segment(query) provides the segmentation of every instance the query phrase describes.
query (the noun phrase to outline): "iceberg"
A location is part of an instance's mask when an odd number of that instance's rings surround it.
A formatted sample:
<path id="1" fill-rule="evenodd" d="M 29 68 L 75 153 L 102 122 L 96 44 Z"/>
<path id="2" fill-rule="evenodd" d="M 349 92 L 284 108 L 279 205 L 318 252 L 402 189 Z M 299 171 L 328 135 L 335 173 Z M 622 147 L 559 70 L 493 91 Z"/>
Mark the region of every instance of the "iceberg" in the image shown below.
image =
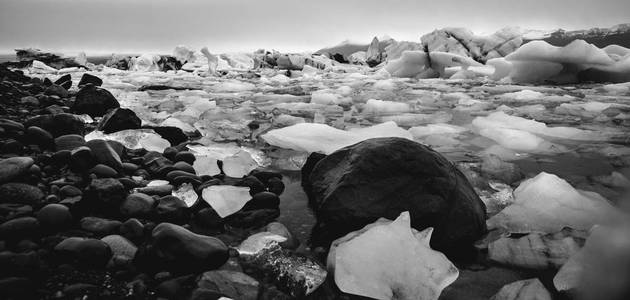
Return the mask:
<path id="1" fill-rule="evenodd" d="M 371 138 L 384 137 L 400 137 L 412 140 L 412 135 L 407 131 L 397 126 L 396 123 L 390 121 L 369 127 L 345 131 L 324 124 L 312 123 L 302 123 L 270 131 L 260 136 L 264 141 L 273 146 L 305 152 L 317 152 L 329 154 L 339 149 Z"/>
<path id="2" fill-rule="evenodd" d="M 239 187 L 227 185 L 213 185 L 215 186 L 210 186 L 202 190 L 202 197 L 217 213 L 222 219 L 237 212 L 242 209 L 247 202 L 252 199 L 249 193 L 249 187 Z"/>
<path id="3" fill-rule="evenodd" d="M 512 232 L 536 232 L 551 233 L 560 231 L 565 227 L 581 230 L 587 230 L 596 224 L 607 224 L 620 216 L 618 211 L 604 198 L 597 193 L 577 190 L 564 180 L 555 175 L 542 172 L 535 177 L 524 181 L 514 191 L 514 202 L 487 221 L 488 229 L 502 229 Z"/>
<path id="4" fill-rule="evenodd" d="M 455 281 L 459 274 L 458 269 L 441 253 L 430 248 L 429 243 L 433 228 L 428 228 L 420 232 L 411 228 L 409 212 L 403 212 L 396 220 L 392 221 L 381 218 L 376 222 L 336 240 L 332 244 L 327 260 L 327 266 L 329 273 L 333 274 L 335 283 L 342 292 L 382 300 L 401 299 L 437 299 L 441 293 L 443 289 Z"/>

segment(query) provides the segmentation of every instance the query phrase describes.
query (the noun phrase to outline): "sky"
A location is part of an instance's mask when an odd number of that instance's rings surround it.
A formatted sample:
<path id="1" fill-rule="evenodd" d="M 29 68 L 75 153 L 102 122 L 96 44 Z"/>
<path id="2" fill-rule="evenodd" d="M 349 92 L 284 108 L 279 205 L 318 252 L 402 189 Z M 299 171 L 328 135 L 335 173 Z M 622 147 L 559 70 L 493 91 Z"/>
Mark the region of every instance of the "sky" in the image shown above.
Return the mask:
<path id="1" fill-rule="evenodd" d="M 0 53 L 9 53 L 19 47 L 35 47 L 43 50 L 70 53 L 84 51 L 88 54 L 135 53 L 170 53 L 176 45 L 187 45 L 196 49 L 206 46 L 213 52 L 251 51 L 262 48 L 291 52 L 313 51 L 348 40 L 368 43 L 373 36 L 387 35 L 399 40 L 419 41 L 421 35 L 445 27 L 466 27 L 477 33 L 491 33 L 505 26 L 518 26 L 523 28 L 543 30 L 561 28 L 569 30 L 611 26 L 630 22 L 630 0 L 467 0 L 463 1 L 443 0 L 325 0 L 313 1 L 291 0 L 30 0 L 0 0 Z"/>

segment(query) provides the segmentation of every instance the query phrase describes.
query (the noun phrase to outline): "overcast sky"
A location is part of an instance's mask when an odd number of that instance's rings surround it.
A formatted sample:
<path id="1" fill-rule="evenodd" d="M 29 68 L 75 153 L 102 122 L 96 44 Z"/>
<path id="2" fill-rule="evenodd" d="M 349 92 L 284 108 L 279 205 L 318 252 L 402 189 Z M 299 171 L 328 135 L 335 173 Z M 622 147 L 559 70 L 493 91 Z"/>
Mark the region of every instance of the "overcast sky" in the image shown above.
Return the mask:
<path id="1" fill-rule="evenodd" d="M 170 53 L 175 46 L 182 44 L 197 48 L 208 46 L 211 52 L 250 51 L 260 48 L 272 48 L 284 51 L 309 51 L 336 44 L 346 39 L 368 42 L 374 36 L 388 35 L 400 40 L 419 41 L 420 36 L 437 28 L 448 27 L 466 27 L 477 33 L 489 33 L 506 26 L 517 26 L 534 29 L 582 29 L 594 27 L 609 27 L 616 24 L 630 22 L 630 0 L 467 0 L 463 1 L 443 0 L 326 0 L 312 1 L 290 0 L 18 0 L 0 0 L 0 52 L 10 52 L 17 47 L 37 47 L 41 49 L 71 53 L 83 50 L 89 54 L 102 53 L 138 53 L 143 52 Z"/>

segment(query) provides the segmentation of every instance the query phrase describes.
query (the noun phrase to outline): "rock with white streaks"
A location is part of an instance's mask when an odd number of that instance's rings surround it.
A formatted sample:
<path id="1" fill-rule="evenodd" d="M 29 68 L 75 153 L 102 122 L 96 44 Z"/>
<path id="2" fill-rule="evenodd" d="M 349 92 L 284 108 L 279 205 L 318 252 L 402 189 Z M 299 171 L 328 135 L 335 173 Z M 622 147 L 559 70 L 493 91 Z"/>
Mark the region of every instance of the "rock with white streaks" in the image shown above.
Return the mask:
<path id="1" fill-rule="evenodd" d="M 441 253 L 430 248 L 429 243 L 434 228 L 428 228 L 420 232 L 411 228 L 409 212 L 403 212 L 396 220 L 392 221 L 381 219 L 374 223 L 334 241 L 330 250 L 327 261 L 327 267 L 334 276 L 335 283 L 342 292 L 382 300 L 401 299 L 437 299 L 443 289 L 457 279 L 459 272 L 455 266 Z"/>

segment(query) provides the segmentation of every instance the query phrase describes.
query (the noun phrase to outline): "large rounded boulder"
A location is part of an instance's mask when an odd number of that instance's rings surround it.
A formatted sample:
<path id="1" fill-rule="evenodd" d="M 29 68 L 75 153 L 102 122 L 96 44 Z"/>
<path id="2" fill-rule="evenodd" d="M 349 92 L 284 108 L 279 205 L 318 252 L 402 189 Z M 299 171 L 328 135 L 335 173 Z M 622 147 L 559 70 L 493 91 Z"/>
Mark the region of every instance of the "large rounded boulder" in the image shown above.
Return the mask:
<path id="1" fill-rule="evenodd" d="M 92 84 L 86 84 L 76 93 L 76 99 L 72 108 L 73 111 L 80 114 L 87 114 L 93 117 L 100 117 L 107 113 L 108 110 L 120 107 L 119 103 L 111 93 L 105 89 L 97 87 Z"/>
<path id="2" fill-rule="evenodd" d="M 430 243 L 432 248 L 443 252 L 453 258 L 460 258 L 470 250 L 473 243 L 486 232 L 486 219 L 485 206 L 463 174 L 443 156 L 424 145 L 402 138 L 377 138 L 364 141 L 341 149 L 327 156 L 312 156 L 302 171 L 303 179 L 302 184 L 309 198 L 309 203 L 318 219 L 311 236 L 311 245 L 328 247 L 332 241 L 350 232 L 358 230 L 382 217 L 393 220 L 404 211 L 409 211 L 412 227 L 420 231 L 428 227 L 435 227 Z"/>

